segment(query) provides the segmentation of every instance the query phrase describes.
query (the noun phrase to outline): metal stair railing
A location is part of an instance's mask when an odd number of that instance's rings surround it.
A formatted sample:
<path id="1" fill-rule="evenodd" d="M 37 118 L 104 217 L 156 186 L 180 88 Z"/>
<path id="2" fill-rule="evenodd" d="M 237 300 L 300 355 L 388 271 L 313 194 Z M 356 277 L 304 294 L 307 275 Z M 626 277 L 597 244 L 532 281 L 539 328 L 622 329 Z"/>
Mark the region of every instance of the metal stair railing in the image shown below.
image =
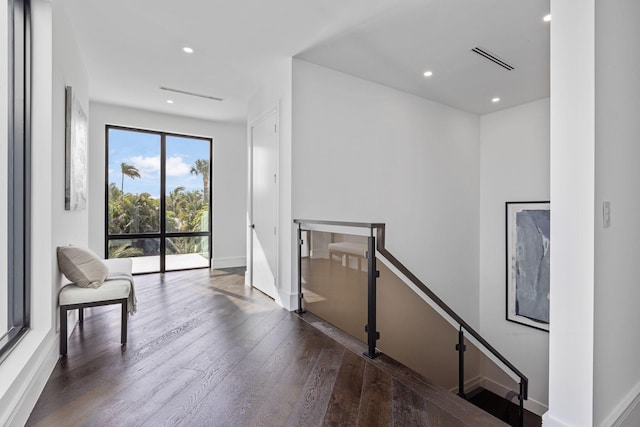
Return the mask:
<path id="1" fill-rule="evenodd" d="M 394 269 L 396 274 L 404 276 L 412 285 L 411 289 L 416 290 L 439 308 L 439 312 L 458 330 L 458 343 L 456 347 L 459 361 L 458 372 L 459 377 L 458 388 L 458 395 L 466 399 L 464 387 L 464 355 L 466 348 L 464 341 L 466 332 L 479 345 L 479 349 L 488 356 L 490 355 L 498 361 L 514 375 L 519 378 L 519 425 L 524 427 L 524 400 L 528 399 L 528 378 L 507 359 L 430 289 L 389 251 L 385 248 L 385 223 L 372 223 L 295 219 L 294 223 L 298 225 L 297 233 L 298 247 L 298 308 L 295 313 L 303 314 L 305 310 L 303 306 L 304 296 L 302 290 L 302 248 L 303 242 L 302 231 L 315 231 L 308 227 L 303 230 L 303 225 L 334 227 L 363 228 L 369 229 L 367 258 L 368 266 L 367 295 L 367 322 L 365 329 L 367 336 L 367 350 L 363 355 L 373 359 L 381 354 L 376 348 L 376 341 L 381 337 L 376 328 L 376 315 L 377 311 L 376 290 L 376 283 L 379 273 L 376 267 L 376 252 Z"/>

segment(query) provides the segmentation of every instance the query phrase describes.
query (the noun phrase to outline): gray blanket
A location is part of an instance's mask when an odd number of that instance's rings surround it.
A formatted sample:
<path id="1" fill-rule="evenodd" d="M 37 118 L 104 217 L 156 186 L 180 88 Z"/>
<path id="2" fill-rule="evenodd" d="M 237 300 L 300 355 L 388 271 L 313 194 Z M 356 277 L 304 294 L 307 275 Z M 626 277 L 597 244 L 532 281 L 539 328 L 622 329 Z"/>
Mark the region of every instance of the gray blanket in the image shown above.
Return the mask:
<path id="1" fill-rule="evenodd" d="M 134 314 L 137 310 L 137 300 L 135 295 L 134 284 L 134 280 L 131 274 L 124 273 L 111 273 L 107 276 L 106 280 L 126 280 L 130 282 L 130 292 L 128 297 L 127 308 L 130 315 Z"/>

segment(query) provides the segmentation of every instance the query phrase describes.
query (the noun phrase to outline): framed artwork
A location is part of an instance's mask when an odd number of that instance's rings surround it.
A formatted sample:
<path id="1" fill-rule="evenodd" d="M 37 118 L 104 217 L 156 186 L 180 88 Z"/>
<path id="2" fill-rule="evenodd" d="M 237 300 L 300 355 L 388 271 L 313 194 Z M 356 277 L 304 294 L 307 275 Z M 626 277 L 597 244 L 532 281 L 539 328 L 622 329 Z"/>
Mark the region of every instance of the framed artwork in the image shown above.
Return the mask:
<path id="1" fill-rule="evenodd" d="M 65 92 L 65 99 L 66 103 L 65 114 L 65 210 L 76 211 L 85 209 L 87 202 L 87 163 L 88 117 L 75 97 L 71 86 L 67 86 Z"/>
<path id="2" fill-rule="evenodd" d="M 506 271 L 507 281 L 506 298 L 507 320 L 523 324 L 534 328 L 549 331 L 550 249 L 550 202 L 506 202 Z"/>

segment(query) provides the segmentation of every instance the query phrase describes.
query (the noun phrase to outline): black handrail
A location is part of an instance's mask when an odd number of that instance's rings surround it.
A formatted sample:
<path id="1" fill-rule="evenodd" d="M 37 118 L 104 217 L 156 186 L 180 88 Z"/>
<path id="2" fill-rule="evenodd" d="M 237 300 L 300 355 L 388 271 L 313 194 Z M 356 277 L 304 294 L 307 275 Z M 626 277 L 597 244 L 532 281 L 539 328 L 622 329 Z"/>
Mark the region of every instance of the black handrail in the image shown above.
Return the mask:
<path id="1" fill-rule="evenodd" d="M 326 225 L 346 227 L 365 228 L 369 228 L 373 234 L 373 229 L 377 229 L 377 240 L 376 250 L 389 262 L 414 284 L 417 288 L 431 300 L 460 326 L 460 337 L 459 348 L 461 365 L 463 362 L 463 355 L 464 351 L 463 338 L 463 329 L 467 331 L 472 336 L 496 358 L 516 375 L 520 378 L 520 390 L 518 395 L 520 406 L 519 411 L 520 425 L 523 425 L 523 416 L 524 412 L 523 401 L 528 399 L 528 378 L 498 351 L 492 346 L 476 331 L 432 291 L 403 264 L 385 248 L 385 223 L 379 223 L 349 222 L 341 221 L 309 220 L 295 219 L 294 223 L 298 224 L 299 236 L 299 244 L 301 244 L 300 236 L 301 224 L 307 224 Z M 460 378 L 459 395 L 464 396 L 463 382 Z M 301 295 L 301 280 L 299 280 L 299 295 Z M 368 257 L 375 257 L 375 254 L 368 253 Z M 302 296 L 299 301 L 301 305 Z"/>
<path id="2" fill-rule="evenodd" d="M 380 245 L 380 239 L 378 239 L 378 245 L 377 249 L 379 253 L 393 265 L 426 295 L 433 301 L 457 323 L 468 332 L 481 344 L 488 350 L 515 374 L 526 382 L 527 377 L 510 362 L 492 346 L 477 332 L 434 293 L 387 250 Z M 379 228 L 378 234 L 382 230 Z M 528 397 L 525 394 L 525 399 Z"/>
<path id="3" fill-rule="evenodd" d="M 378 252 L 413 283 L 419 290 L 433 301 L 457 323 L 460 325 L 460 331 L 461 337 L 463 328 L 469 333 L 496 358 L 520 378 L 519 405 L 519 417 L 520 425 L 524 427 L 524 400 L 528 399 L 528 378 L 490 344 L 476 331 L 435 294 L 388 251 L 384 247 L 380 242 L 385 238 L 378 239 Z M 459 389 L 459 395 L 463 397 L 465 396 L 462 379 L 460 380 Z M 461 361 L 463 360 L 464 346 L 460 343 L 461 348 L 459 348 Z M 378 235 L 384 235 L 384 228 L 378 228 Z"/>

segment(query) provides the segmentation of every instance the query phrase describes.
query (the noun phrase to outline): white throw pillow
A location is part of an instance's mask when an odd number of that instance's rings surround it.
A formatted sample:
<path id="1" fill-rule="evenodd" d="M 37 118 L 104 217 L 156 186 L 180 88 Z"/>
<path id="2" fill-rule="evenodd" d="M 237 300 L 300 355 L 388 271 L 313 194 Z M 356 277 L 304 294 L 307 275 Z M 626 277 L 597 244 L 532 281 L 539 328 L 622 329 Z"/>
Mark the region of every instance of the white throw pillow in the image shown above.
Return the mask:
<path id="1" fill-rule="evenodd" d="M 108 273 L 108 268 L 98 257 L 95 253 L 86 248 L 74 246 L 57 247 L 57 253 L 58 265 L 60 270 L 68 280 L 80 287 L 85 287 L 96 288 L 102 285 L 106 278 Z"/>

